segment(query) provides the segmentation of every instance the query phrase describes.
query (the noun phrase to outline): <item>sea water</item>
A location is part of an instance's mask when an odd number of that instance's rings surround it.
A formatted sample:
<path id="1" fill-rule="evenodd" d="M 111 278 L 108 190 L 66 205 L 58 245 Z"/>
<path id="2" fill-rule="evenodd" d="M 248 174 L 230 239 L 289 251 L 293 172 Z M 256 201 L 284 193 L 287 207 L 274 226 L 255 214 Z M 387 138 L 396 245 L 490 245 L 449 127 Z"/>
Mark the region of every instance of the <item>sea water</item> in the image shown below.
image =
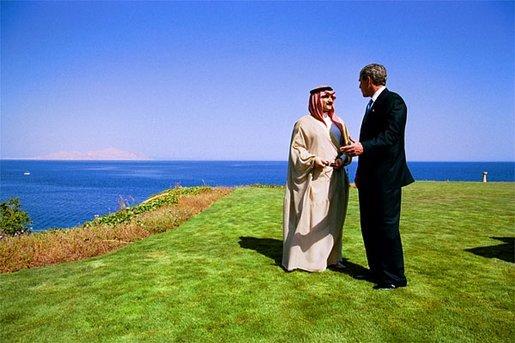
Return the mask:
<path id="1" fill-rule="evenodd" d="M 186 186 L 206 185 L 211 186 L 236 186 L 254 184 L 284 185 L 286 181 L 287 161 L 45 161 L 23 160 L 0 160 L 0 201 L 13 197 L 19 197 L 23 208 L 29 215 L 32 220 L 32 227 L 34 231 L 56 228 L 73 227 L 93 218 L 117 210 L 121 201 L 127 202 L 131 205 L 139 203 L 154 194 L 177 185 Z M 515 162 L 409 162 L 409 166 L 416 180 L 455 181 L 470 181 L 481 182 L 484 170 L 488 172 L 488 181 L 515 181 Z M 347 168 L 352 181 L 357 164 L 353 163 Z"/>

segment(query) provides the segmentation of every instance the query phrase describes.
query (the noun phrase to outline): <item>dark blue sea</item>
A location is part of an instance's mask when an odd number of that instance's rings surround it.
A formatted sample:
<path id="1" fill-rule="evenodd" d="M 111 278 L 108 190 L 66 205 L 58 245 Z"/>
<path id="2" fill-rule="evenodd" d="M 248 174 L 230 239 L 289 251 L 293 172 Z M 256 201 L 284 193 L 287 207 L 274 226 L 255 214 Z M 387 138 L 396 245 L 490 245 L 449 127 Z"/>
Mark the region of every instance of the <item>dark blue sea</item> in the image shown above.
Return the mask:
<path id="1" fill-rule="evenodd" d="M 263 184 L 284 185 L 286 178 L 286 162 L 280 161 L 93 161 L 56 161 L 0 160 L 0 200 L 16 197 L 21 198 L 22 208 L 29 213 L 34 231 L 56 228 L 72 227 L 91 219 L 96 215 L 101 215 L 117 210 L 120 197 L 132 205 L 141 202 L 151 195 L 176 185 L 187 186 L 205 185 L 214 186 L 235 186 L 253 184 Z M 488 171 L 488 181 L 515 181 L 515 162 L 410 162 L 409 166 L 416 180 L 461 181 L 481 181 L 483 171 Z M 349 165 L 350 174 L 353 179 L 357 163 Z"/>

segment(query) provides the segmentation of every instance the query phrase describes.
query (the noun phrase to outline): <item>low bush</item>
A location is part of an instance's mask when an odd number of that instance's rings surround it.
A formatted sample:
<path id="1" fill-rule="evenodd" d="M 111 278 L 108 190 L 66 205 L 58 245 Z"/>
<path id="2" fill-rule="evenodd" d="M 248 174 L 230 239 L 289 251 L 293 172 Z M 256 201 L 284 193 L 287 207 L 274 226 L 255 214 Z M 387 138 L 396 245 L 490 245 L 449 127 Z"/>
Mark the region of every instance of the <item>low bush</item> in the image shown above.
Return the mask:
<path id="1" fill-rule="evenodd" d="M 29 226 L 31 221 L 27 213 L 21 209 L 21 203 L 19 198 L 12 198 L 0 203 L 0 236 L 8 235 L 11 236 L 15 236 L 26 233 L 30 232 Z"/>
<path id="2" fill-rule="evenodd" d="M 133 207 L 122 207 L 119 211 L 103 216 L 97 218 L 84 224 L 83 227 L 89 227 L 101 224 L 116 225 L 131 220 L 134 216 L 157 209 L 158 208 L 165 205 L 171 205 L 176 204 L 181 196 L 188 195 L 197 195 L 203 192 L 209 191 L 210 187 L 189 187 L 187 188 L 179 187 L 174 188 L 155 195 L 138 205 Z"/>

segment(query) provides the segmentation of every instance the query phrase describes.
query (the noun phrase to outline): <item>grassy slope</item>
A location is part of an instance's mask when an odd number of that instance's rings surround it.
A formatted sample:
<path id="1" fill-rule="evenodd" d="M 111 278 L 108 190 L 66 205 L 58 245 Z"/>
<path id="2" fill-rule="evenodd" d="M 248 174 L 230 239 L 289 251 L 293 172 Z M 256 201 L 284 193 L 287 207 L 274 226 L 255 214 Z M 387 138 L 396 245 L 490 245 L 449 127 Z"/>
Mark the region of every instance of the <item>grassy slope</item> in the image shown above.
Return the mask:
<path id="1" fill-rule="evenodd" d="M 17 271 L 23 269 L 32 268 L 70 261 L 74 261 L 102 255 L 150 235 L 174 229 L 195 215 L 207 208 L 222 197 L 228 194 L 232 190 L 225 188 L 191 187 L 186 188 L 178 187 L 159 193 L 140 205 L 103 216 L 70 230 L 51 230 L 35 234 L 3 238 L 0 242 L 0 273 Z"/>
<path id="2" fill-rule="evenodd" d="M 89 260 L 30 270 L 0 276 L 0 341 L 103 341 L 107 340 L 246 341 L 421 341 L 509 341 L 515 338 L 513 297 L 515 274 L 514 264 L 502 260 L 476 255 L 464 249 L 503 244 L 489 237 L 514 237 L 515 184 L 443 183 L 416 183 L 404 191 L 401 228 L 405 247 L 406 266 L 410 287 L 394 291 L 373 291 L 369 282 L 355 280 L 349 275 L 332 271 L 316 274 L 301 272 L 285 273 L 280 266 L 282 189 L 241 188 L 173 231 L 155 235 L 110 254 Z M 366 265 L 359 227 L 356 190 L 352 190 L 344 241 L 344 256 L 357 265 Z"/>

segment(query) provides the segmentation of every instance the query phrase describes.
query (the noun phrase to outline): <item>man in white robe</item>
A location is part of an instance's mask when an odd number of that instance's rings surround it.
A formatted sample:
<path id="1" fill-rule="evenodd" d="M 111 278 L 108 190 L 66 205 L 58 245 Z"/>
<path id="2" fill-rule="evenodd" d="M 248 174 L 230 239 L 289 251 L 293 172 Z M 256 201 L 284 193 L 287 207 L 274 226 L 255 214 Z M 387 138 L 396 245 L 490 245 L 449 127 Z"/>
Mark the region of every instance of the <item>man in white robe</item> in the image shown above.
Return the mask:
<path id="1" fill-rule="evenodd" d="M 341 154 L 339 148 L 350 143 L 349 133 L 344 123 L 334 112 L 335 93 L 330 86 L 321 86 L 310 91 L 309 110 L 310 114 L 301 117 L 295 124 L 292 135 L 288 168 L 288 177 L 284 199 L 283 218 L 283 253 L 282 266 L 289 271 L 300 269 L 312 272 L 324 271 L 328 266 L 341 264 L 342 252 L 342 230 L 346 214 L 348 199 L 349 183 L 344 166 L 351 162 L 351 158 Z"/>

